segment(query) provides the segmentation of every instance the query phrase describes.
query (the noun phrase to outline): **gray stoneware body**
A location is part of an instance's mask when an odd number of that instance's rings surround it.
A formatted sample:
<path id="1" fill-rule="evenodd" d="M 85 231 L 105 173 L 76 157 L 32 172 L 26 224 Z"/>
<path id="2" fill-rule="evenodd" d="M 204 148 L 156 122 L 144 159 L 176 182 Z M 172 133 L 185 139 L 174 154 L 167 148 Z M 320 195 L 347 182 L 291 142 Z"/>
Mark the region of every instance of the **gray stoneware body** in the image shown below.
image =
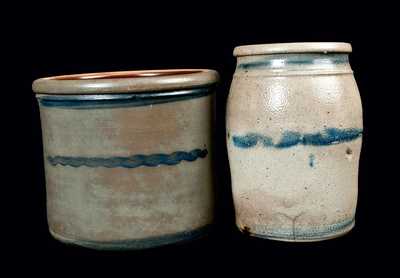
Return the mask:
<path id="1" fill-rule="evenodd" d="M 359 160 L 362 140 L 362 110 L 359 92 L 348 61 L 348 54 L 351 50 L 351 45 L 342 43 L 302 43 L 298 44 L 281 44 L 240 47 L 234 50 L 238 60 L 229 95 L 227 110 L 227 143 L 232 179 L 232 188 L 238 228 L 248 234 L 258 237 L 287 241 L 316 241 L 337 237 L 351 230 L 354 225 L 357 197 Z"/>
<path id="2" fill-rule="evenodd" d="M 212 143 L 214 84 L 219 77 L 215 71 L 177 71 L 106 73 L 102 76 L 89 75 L 65 76 L 40 80 L 33 86 L 39 100 L 43 139 L 47 197 L 47 213 L 50 232 L 58 240 L 90 248 L 115 250 L 148 248 L 197 238 L 205 233 L 213 220 L 214 196 L 212 170 Z M 72 91 L 75 86 L 78 92 Z"/>

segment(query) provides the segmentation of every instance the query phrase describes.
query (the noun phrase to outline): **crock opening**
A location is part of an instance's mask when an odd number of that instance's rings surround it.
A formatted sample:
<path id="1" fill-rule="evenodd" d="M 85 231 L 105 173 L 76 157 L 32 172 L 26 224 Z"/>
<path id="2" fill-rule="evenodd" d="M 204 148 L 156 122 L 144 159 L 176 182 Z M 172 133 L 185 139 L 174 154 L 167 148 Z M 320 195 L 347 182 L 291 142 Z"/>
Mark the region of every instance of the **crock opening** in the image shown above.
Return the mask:
<path id="1" fill-rule="evenodd" d="M 147 70 L 145 71 L 133 71 L 111 72 L 87 73 L 82 74 L 66 75 L 56 76 L 47 78 L 53 80 L 85 80 L 104 79 L 125 78 L 129 78 L 152 77 L 156 77 L 174 75 L 192 74 L 201 72 L 201 70 Z"/>
<path id="2" fill-rule="evenodd" d="M 103 72 L 87 73 L 67 75 L 63 75 L 41 78 L 34 81 L 32 85 L 33 91 L 38 94 L 63 94 L 67 95 L 78 94 L 111 94 L 134 93 L 139 93 L 161 91 L 182 90 L 203 87 L 209 87 L 218 82 L 219 76 L 216 71 L 208 69 L 197 69 L 190 68 L 188 69 L 166 69 L 144 70 L 121 71 Z"/>

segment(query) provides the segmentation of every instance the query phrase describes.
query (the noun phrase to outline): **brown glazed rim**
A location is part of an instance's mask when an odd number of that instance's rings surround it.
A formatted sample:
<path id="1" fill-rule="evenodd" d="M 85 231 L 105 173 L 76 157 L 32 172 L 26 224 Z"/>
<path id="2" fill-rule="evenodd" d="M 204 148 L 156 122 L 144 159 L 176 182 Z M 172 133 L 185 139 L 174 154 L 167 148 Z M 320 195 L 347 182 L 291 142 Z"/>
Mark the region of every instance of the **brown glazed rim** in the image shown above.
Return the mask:
<path id="1" fill-rule="evenodd" d="M 32 87 L 33 91 L 38 94 L 90 94 L 127 93 L 134 92 L 141 93 L 159 91 L 165 91 L 194 88 L 198 87 L 207 86 L 217 83 L 219 79 L 219 75 L 216 71 L 207 69 L 169 69 L 167 70 L 147 70 L 127 71 L 105 72 L 76 74 L 55 76 L 37 79 L 33 82 Z"/>
<path id="2" fill-rule="evenodd" d="M 304 42 L 300 43 L 283 43 L 269 44 L 247 45 L 239 46 L 234 49 L 233 56 L 249 56 L 254 55 L 277 54 L 300 53 L 351 53 L 352 49 L 351 44 L 342 42 Z"/>

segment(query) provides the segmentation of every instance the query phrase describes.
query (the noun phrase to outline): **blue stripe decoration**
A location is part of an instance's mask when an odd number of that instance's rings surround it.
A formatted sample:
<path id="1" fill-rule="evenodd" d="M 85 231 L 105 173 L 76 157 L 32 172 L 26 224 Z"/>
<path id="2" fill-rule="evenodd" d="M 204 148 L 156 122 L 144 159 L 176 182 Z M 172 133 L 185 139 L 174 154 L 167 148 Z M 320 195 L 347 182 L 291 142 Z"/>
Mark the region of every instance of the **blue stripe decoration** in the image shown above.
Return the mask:
<path id="1" fill-rule="evenodd" d="M 50 233 L 56 238 L 68 244 L 76 245 L 98 250 L 138 250 L 150 248 L 182 242 L 193 240 L 200 238 L 208 234 L 212 229 L 212 224 L 208 224 L 205 226 L 201 227 L 194 230 L 178 232 L 178 233 L 164 235 L 144 238 L 134 239 L 119 240 L 107 241 L 97 241 L 89 240 L 73 239 L 56 233 L 51 230 L 50 229 Z"/>
<path id="2" fill-rule="evenodd" d="M 267 233 L 262 235 L 258 234 L 252 234 L 257 237 L 262 237 L 274 239 L 301 240 L 308 240 L 328 238 L 338 234 L 342 231 L 348 229 L 355 224 L 355 220 L 353 216 L 353 218 L 341 221 L 337 223 L 332 224 L 325 226 L 303 229 L 294 227 L 295 228 L 290 228 L 284 229 L 284 228 L 273 230 L 268 231 Z"/>
<path id="3" fill-rule="evenodd" d="M 214 92 L 214 86 L 207 86 L 209 87 L 193 88 L 195 89 L 163 92 L 151 92 L 133 93 L 109 94 L 87 95 L 37 95 L 39 103 L 42 107 L 56 108 L 81 109 L 115 108 L 131 107 L 153 105 L 186 100 L 202 97 L 209 95 Z"/>
<path id="4" fill-rule="evenodd" d="M 314 167 L 315 163 L 315 155 L 314 154 L 310 154 L 309 157 L 309 165 L 312 169 Z"/>
<path id="5" fill-rule="evenodd" d="M 50 229 L 50 233 L 56 238 L 68 244 L 76 245 L 98 250 L 137 250 L 151 248 L 183 242 L 197 239 L 202 237 L 208 234 L 212 228 L 212 224 L 208 224 L 194 230 L 184 231 L 172 234 L 169 234 L 144 238 L 110 241 L 97 241 L 89 240 L 73 239 L 56 233 Z"/>
<path id="6" fill-rule="evenodd" d="M 287 66 L 316 65 L 325 66 L 343 64 L 348 63 L 348 54 L 331 54 L 327 55 L 319 54 L 303 54 L 301 55 L 289 55 L 269 56 L 263 57 L 258 60 L 251 62 L 247 62 L 238 64 L 237 68 L 247 70 L 245 69 L 262 68 L 272 68 L 270 69 L 278 68 L 282 68 Z"/>
<path id="7" fill-rule="evenodd" d="M 245 149 L 255 147 L 258 143 L 265 147 L 273 147 L 281 149 L 292 147 L 297 145 L 314 146 L 327 146 L 337 144 L 354 140 L 362 136 L 363 130 L 358 128 L 349 128 L 345 129 L 331 128 L 325 128 L 323 132 L 301 134 L 300 132 L 288 131 L 284 132 L 279 142 L 273 144 L 273 140 L 270 137 L 256 133 L 251 133 L 241 136 L 236 135 L 232 136 L 232 139 L 234 146 Z"/>
<path id="8" fill-rule="evenodd" d="M 242 136 L 233 136 L 232 139 L 235 146 L 241 148 L 250 148 L 255 146 L 259 143 L 262 143 L 263 146 L 266 147 L 274 146 L 272 139 L 266 136 L 261 135 L 256 133 L 249 133 L 249 134 Z"/>
<path id="9" fill-rule="evenodd" d="M 175 165 L 185 161 L 191 162 L 196 160 L 199 158 L 205 158 L 208 153 L 207 149 L 195 149 L 188 152 L 182 151 L 174 152 L 170 154 L 155 154 L 147 155 L 139 154 L 127 157 L 82 157 L 60 156 L 48 156 L 47 159 L 49 163 L 53 166 L 61 165 L 62 166 L 80 167 L 84 166 L 92 168 L 98 167 L 113 168 L 121 167 L 124 168 L 135 168 L 143 166 L 150 167 L 156 167 L 162 165 Z"/>

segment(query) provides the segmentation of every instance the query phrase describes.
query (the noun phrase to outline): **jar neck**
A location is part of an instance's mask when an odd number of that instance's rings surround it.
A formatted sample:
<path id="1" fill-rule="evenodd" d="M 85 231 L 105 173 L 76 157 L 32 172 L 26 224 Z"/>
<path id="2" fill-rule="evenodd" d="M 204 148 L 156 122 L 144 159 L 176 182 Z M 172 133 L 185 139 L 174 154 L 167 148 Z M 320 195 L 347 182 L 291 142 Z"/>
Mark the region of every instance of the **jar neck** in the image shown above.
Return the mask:
<path id="1" fill-rule="evenodd" d="M 347 53 L 330 53 L 326 54 L 322 53 L 292 53 L 290 54 L 275 54 L 263 55 L 239 56 L 237 61 L 236 74 L 270 74 L 274 75 L 307 74 L 318 74 L 352 73 Z"/>

